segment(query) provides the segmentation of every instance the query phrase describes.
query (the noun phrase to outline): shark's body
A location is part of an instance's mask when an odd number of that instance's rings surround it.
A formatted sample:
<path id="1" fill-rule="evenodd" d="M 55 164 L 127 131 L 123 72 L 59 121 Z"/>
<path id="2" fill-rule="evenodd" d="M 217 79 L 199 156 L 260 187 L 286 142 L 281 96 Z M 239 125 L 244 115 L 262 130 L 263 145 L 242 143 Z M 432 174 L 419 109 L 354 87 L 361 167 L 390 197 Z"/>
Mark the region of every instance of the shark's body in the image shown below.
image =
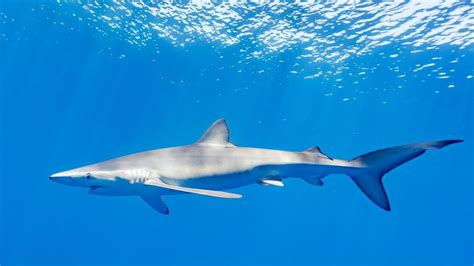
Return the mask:
<path id="1" fill-rule="evenodd" d="M 255 184 L 283 186 L 282 179 L 290 177 L 301 178 L 313 185 L 323 185 L 322 178 L 330 174 L 347 174 L 375 204 L 386 210 L 390 208 L 381 180 L 382 175 L 395 167 L 422 154 L 427 149 L 440 148 L 460 141 L 451 140 L 420 143 L 385 149 L 363 155 L 350 161 L 333 159 L 322 153 L 319 148 L 314 147 L 302 152 L 294 152 L 254 148 L 238 147 L 229 142 L 229 130 L 224 120 L 218 120 L 210 127 L 199 141 L 192 145 L 154 150 L 130 155 L 52 175 L 51 180 L 74 186 L 89 187 L 91 194 L 115 196 L 140 196 L 157 211 L 168 215 L 168 209 L 162 198 L 163 195 L 190 193 L 227 198 L 239 198 L 240 195 L 220 191 Z"/>

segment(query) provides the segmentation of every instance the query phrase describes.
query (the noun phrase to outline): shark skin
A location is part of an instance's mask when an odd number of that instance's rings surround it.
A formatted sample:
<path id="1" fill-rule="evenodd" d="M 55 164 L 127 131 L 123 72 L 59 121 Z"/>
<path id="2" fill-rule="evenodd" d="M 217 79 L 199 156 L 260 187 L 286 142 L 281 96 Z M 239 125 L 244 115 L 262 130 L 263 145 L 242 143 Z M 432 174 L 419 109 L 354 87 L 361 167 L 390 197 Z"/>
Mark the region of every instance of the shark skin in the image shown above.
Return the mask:
<path id="1" fill-rule="evenodd" d="M 462 140 L 449 140 L 417 143 L 379 150 L 357 157 L 350 161 L 334 159 L 322 153 L 319 147 L 314 147 L 302 152 L 295 152 L 234 146 L 229 140 L 229 131 L 225 120 L 221 119 L 213 123 L 199 140 L 195 144 L 184 146 L 153 150 L 134 154 L 50 175 L 50 180 L 67 185 L 89 188 L 89 194 L 109 196 L 139 196 L 154 209 L 163 214 L 169 214 L 169 210 L 162 196 L 188 193 L 223 198 L 240 198 L 241 195 L 224 191 L 254 184 L 283 186 L 282 180 L 289 177 L 300 178 L 310 184 L 319 186 L 323 185 L 322 178 L 331 174 L 345 174 L 351 177 L 358 187 L 378 206 L 388 211 L 390 207 L 381 179 L 384 174 L 403 163 L 419 156 L 429 149 L 438 149 Z"/>

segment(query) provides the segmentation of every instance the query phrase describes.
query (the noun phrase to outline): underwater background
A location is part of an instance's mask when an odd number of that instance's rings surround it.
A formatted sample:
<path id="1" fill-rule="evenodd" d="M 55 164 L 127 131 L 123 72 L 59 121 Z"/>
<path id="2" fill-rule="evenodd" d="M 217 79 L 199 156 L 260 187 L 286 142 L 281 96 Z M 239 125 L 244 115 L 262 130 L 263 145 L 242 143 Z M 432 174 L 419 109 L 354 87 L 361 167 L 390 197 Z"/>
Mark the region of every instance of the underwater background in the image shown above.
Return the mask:
<path id="1" fill-rule="evenodd" d="M 473 265 L 473 137 L 474 13 L 472 1 L 259 1 L 130 1 L 1 0 L 0 8 L 0 265 L 142 265 Z M 465 142 L 437 151 L 433 151 L 388 173 L 383 179 L 392 207 L 392 212 L 385 212 L 368 200 L 346 175 L 327 176 L 322 187 L 311 186 L 300 180 L 289 179 L 283 188 L 254 185 L 234 190 L 245 196 L 239 200 L 227 200 L 191 195 L 165 197 L 171 212 L 169 216 L 160 215 L 136 197 L 105 197 L 89 195 L 85 189 L 62 186 L 47 179 L 53 173 L 141 151 L 193 143 L 217 118 L 225 118 L 230 127 L 231 141 L 237 145 L 298 151 L 317 145 L 331 157 L 348 159 L 379 148 L 428 140 L 461 139 Z"/>

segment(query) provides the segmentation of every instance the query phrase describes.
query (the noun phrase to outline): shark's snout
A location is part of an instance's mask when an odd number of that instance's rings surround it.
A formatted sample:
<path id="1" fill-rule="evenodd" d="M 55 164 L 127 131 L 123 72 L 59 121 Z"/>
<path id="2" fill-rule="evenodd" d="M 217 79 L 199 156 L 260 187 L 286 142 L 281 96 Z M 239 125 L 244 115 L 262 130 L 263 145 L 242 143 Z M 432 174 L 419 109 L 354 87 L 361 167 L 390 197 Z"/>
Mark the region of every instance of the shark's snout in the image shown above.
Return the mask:
<path id="1" fill-rule="evenodd" d="M 69 176 L 70 175 L 65 175 L 64 172 L 60 172 L 58 173 L 52 174 L 49 178 L 52 180 L 63 177 Z"/>
<path id="2" fill-rule="evenodd" d="M 65 172 L 61 172 L 53 174 L 49 177 L 49 179 L 55 182 L 67 185 L 73 186 L 77 186 L 77 185 L 74 179 L 73 173 L 72 173 L 69 171 L 63 171 Z"/>
<path id="3" fill-rule="evenodd" d="M 49 179 L 55 181 L 60 180 L 65 178 L 69 178 L 72 176 L 66 171 L 62 172 L 60 172 L 53 174 L 49 177 Z"/>
<path id="4" fill-rule="evenodd" d="M 49 179 L 55 182 L 67 185 L 74 185 L 74 183 L 71 177 L 66 175 L 61 175 L 61 173 L 57 173 L 50 176 Z"/>
<path id="5" fill-rule="evenodd" d="M 60 183 L 65 185 L 81 187 L 88 187 L 91 185 L 92 177 L 91 173 L 88 171 L 86 171 L 75 169 L 71 170 L 70 170 L 57 173 L 53 174 L 49 177 L 49 179 L 55 182 Z"/>

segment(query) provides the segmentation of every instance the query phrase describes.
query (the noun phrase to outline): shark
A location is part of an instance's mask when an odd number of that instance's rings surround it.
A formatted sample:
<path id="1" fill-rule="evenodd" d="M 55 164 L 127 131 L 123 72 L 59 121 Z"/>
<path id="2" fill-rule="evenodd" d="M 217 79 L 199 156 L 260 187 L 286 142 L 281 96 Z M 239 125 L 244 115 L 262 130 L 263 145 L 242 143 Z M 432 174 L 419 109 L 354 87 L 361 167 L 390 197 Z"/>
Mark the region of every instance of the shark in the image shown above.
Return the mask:
<path id="1" fill-rule="evenodd" d="M 392 210 L 382 181 L 385 174 L 404 163 L 418 157 L 428 150 L 440 148 L 463 141 L 458 139 L 423 142 L 381 149 L 358 156 L 351 160 L 335 159 L 323 153 L 319 147 L 312 147 L 304 151 L 297 152 L 237 146 L 230 142 L 228 125 L 224 119 L 219 119 L 210 126 L 198 141 L 190 145 L 152 150 L 121 157 L 53 174 L 49 178 L 55 182 L 72 186 L 87 188 L 90 194 L 108 196 L 138 196 L 160 214 L 169 214 L 169 209 L 164 199 L 165 195 L 196 194 L 212 197 L 233 199 L 242 198 L 240 194 L 233 193 L 226 191 L 254 184 L 266 186 L 284 186 L 284 178 L 300 178 L 312 185 L 322 186 L 324 177 L 333 174 L 346 174 L 374 204 L 387 211 Z"/>

